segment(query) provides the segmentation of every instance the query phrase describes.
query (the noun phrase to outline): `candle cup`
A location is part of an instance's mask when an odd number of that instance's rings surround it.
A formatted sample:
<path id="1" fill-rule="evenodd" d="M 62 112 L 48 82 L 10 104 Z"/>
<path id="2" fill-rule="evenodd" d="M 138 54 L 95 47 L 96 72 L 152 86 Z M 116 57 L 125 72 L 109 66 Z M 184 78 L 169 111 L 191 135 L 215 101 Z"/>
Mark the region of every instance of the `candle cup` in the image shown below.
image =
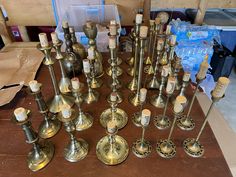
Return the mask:
<path id="1" fill-rule="evenodd" d="M 107 136 L 106 136 L 99 140 L 99 141 L 96 146 L 96 154 L 98 159 L 103 163 L 107 165 L 116 165 L 122 163 L 128 156 L 129 152 L 129 148 L 128 144 L 124 138 L 118 135 L 116 135 L 117 133 L 117 128 L 116 131 L 111 133 L 107 130 Z"/>
<path id="2" fill-rule="evenodd" d="M 27 112 L 28 117 L 26 120 L 19 122 L 14 115 L 12 118 L 12 121 L 18 125 L 21 126 L 25 134 L 26 138 L 26 143 L 31 144 L 32 144 L 33 148 L 31 150 L 28 154 L 27 160 L 28 168 L 33 171 L 35 172 L 40 170 L 47 166 L 49 164 L 53 157 L 54 153 L 54 145 L 50 142 L 46 140 L 39 141 L 41 142 L 39 143 L 38 141 L 39 139 L 37 134 L 33 129 L 31 125 L 31 123 L 29 119 L 30 114 L 29 116 L 30 111 L 28 109 Z"/>
<path id="3" fill-rule="evenodd" d="M 66 118 L 63 117 L 62 113 L 61 111 L 58 115 L 58 119 L 62 122 L 64 123 L 65 129 L 67 133 L 68 133 L 70 137 L 70 141 L 69 142 L 64 149 L 64 157 L 67 161 L 72 162 L 77 162 L 83 159 L 87 156 L 89 147 L 88 143 L 83 139 L 79 138 L 78 140 L 75 136 L 75 132 L 76 128 L 74 121 L 78 116 L 79 113 L 74 110 L 72 110 L 72 113 L 70 117 Z"/>

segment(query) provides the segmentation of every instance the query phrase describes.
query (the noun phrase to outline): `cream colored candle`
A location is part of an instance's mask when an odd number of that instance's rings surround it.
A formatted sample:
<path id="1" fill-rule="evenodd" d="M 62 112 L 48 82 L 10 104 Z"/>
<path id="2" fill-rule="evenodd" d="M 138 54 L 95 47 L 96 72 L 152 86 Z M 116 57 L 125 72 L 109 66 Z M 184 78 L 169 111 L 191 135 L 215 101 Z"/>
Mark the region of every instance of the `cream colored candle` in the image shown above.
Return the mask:
<path id="1" fill-rule="evenodd" d="M 164 44 L 165 42 L 163 38 L 159 38 L 157 42 L 157 49 L 158 51 L 162 51 L 164 47 Z"/>
<path id="2" fill-rule="evenodd" d="M 167 94 L 172 94 L 174 92 L 175 88 L 176 81 L 175 77 L 171 77 L 171 75 L 168 79 L 166 90 Z"/>
<path id="3" fill-rule="evenodd" d="M 95 52 L 94 48 L 90 47 L 89 49 L 88 47 L 88 59 L 94 59 L 95 57 Z"/>
<path id="4" fill-rule="evenodd" d="M 67 21 L 63 21 L 62 24 L 63 29 L 64 28 L 68 28 L 69 26 Z"/>
<path id="5" fill-rule="evenodd" d="M 146 26 L 141 26 L 140 29 L 140 37 L 142 38 L 146 38 L 148 33 L 148 27 Z"/>
<path id="6" fill-rule="evenodd" d="M 111 49 L 115 49 L 116 47 L 116 38 L 112 36 L 109 36 L 109 48 Z"/>
<path id="7" fill-rule="evenodd" d="M 171 33 L 171 25 L 167 25 L 166 30 L 166 35 L 172 34 Z"/>
<path id="8" fill-rule="evenodd" d="M 152 27 L 155 23 L 155 20 L 149 20 L 150 27 L 151 25 Z"/>
<path id="9" fill-rule="evenodd" d="M 174 111 L 175 113 L 179 113 L 183 112 L 184 108 L 186 104 L 187 100 L 185 96 L 177 96 L 176 99 L 174 106 Z"/>
<path id="10" fill-rule="evenodd" d="M 116 20 L 110 20 L 110 25 L 116 25 Z"/>
<path id="11" fill-rule="evenodd" d="M 145 102 L 147 93 L 147 89 L 145 88 L 141 88 L 140 91 L 140 102 L 143 102 L 141 103 Z"/>
<path id="12" fill-rule="evenodd" d="M 52 32 L 51 35 L 52 40 L 53 44 L 58 44 L 59 42 L 58 36 L 56 32 Z"/>
<path id="13" fill-rule="evenodd" d="M 155 19 L 155 24 L 158 25 L 161 23 L 161 18 L 157 17 Z"/>
<path id="14" fill-rule="evenodd" d="M 205 78 L 206 76 L 207 71 L 209 67 L 209 64 L 205 61 L 203 61 L 200 66 L 200 69 L 197 75 L 197 79 L 201 80 Z"/>
<path id="15" fill-rule="evenodd" d="M 173 46 L 176 44 L 176 37 L 178 36 L 174 35 L 171 35 L 170 38 L 170 45 Z"/>
<path id="16" fill-rule="evenodd" d="M 116 132 L 117 129 L 116 124 L 114 121 L 109 121 L 107 124 L 107 131 L 112 134 Z"/>
<path id="17" fill-rule="evenodd" d="M 230 80 L 228 78 L 224 77 L 220 77 L 218 80 L 216 85 L 212 93 L 212 96 L 216 98 L 220 98 L 224 96 L 222 95 L 224 95 L 227 88 L 230 82 Z"/>
<path id="18" fill-rule="evenodd" d="M 83 67 L 84 73 L 87 73 L 85 74 L 90 73 L 90 64 L 88 59 L 84 59 L 83 62 Z"/>
<path id="19" fill-rule="evenodd" d="M 65 118 L 70 118 L 72 114 L 72 110 L 70 106 L 66 104 L 62 105 L 61 108 L 62 116 Z"/>
<path id="20" fill-rule="evenodd" d="M 141 123 L 142 126 L 148 126 L 150 121 L 151 111 L 148 109 L 144 109 L 143 111 L 142 109 Z"/>
<path id="21" fill-rule="evenodd" d="M 75 31 L 74 32 L 74 27 L 69 27 L 69 31 L 70 33 L 74 33 Z"/>
<path id="22" fill-rule="evenodd" d="M 79 79 L 78 77 L 75 77 L 71 79 L 72 88 L 76 90 L 80 88 L 80 84 Z"/>
<path id="23" fill-rule="evenodd" d="M 39 36 L 38 34 L 41 46 L 42 47 L 48 47 L 49 45 L 46 33 L 39 33 Z"/>
<path id="24" fill-rule="evenodd" d="M 24 121 L 28 118 L 27 113 L 25 109 L 26 108 L 20 107 L 16 109 L 15 108 L 14 113 L 15 117 L 18 122 L 23 122 Z"/>
<path id="25" fill-rule="evenodd" d="M 164 65 L 162 68 L 161 76 L 167 77 L 169 73 L 169 66 L 168 65 Z"/>
<path id="26" fill-rule="evenodd" d="M 112 91 L 111 96 L 110 98 L 112 102 L 116 102 L 117 100 L 117 95 L 114 91 L 113 93 Z"/>
<path id="27" fill-rule="evenodd" d="M 114 25 L 115 24 L 111 25 L 110 24 L 109 29 L 110 35 L 113 36 L 117 35 L 117 25 L 116 24 Z"/>
<path id="28" fill-rule="evenodd" d="M 183 79 L 184 82 L 188 82 L 190 79 L 191 73 L 189 72 L 184 72 Z"/>
<path id="29" fill-rule="evenodd" d="M 135 20 L 136 24 L 142 24 L 142 20 L 143 16 L 142 14 L 136 14 L 136 19 Z"/>
<path id="30" fill-rule="evenodd" d="M 91 21 L 87 21 L 86 23 L 86 27 L 91 28 L 92 28 L 92 22 Z"/>
<path id="31" fill-rule="evenodd" d="M 36 81 L 37 80 L 33 80 L 29 82 L 29 86 L 32 92 L 38 92 L 40 89 L 41 84 Z"/>

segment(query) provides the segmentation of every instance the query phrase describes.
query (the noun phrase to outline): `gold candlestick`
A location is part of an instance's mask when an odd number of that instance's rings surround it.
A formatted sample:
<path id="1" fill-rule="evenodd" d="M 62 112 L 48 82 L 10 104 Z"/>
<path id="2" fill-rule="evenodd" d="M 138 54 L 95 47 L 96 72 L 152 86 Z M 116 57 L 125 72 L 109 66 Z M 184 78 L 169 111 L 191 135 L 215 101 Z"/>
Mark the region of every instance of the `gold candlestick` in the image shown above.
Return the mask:
<path id="1" fill-rule="evenodd" d="M 128 144 L 124 138 L 118 135 L 116 135 L 118 130 L 117 129 L 115 122 L 109 121 L 106 127 L 107 131 L 107 136 L 106 136 L 99 140 L 96 147 L 96 154 L 98 159 L 102 162 L 107 165 L 116 165 L 122 163 L 127 157 L 129 152 L 129 148 Z"/>
<path id="2" fill-rule="evenodd" d="M 134 55 L 135 48 L 134 50 L 135 46 L 134 48 L 135 33 L 134 29 L 132 29 L 130 34 L 127 36 L 130 38 L 131 42 L 131 47 L 132 45 L 131 52 L 131 57 L 127 58 L 127 60 L 125 61 L 129 66 L 133 66 L 134 64 L 134 57 L 135 53 Z"/>
<path id="3" fill-rule="evenodd" d="M 151 51 L 153 43 L 153 36 L 155 29 L 155 21 L 153 20 L 148 21 L 150 22 L 150 30 L 149 35 L 148 48 L 147 57 L 144 61 L 144 64 L 149 65 L 152 63 L 151 58 L 150 54 L 151 56 Z"/>
<path id="4" fill-rule="evenodd" d="M 99 88 L 101 87 L 103 83 L 101 79 L 97 78 L 96 79 L 96 75 L 95 72 L 96 74 L 95 69 L 95 59 L 93 58 L 89 58 L 91 69 L 91 82 L 90 84 L 92 89 Z"/>
<path id="5" fill-rule="evenodd" d="M 175 91 L 176 90 L 180 90 L 181 89 L 181 85 L 178 78 L 179 73 L 181 66 L 181 59 L 180 58 L 176 58 L 174 68 L 174 76 L 176 79 Z"/>
<path id="6" fill-rule="evenodd" d="M 123 73 L 123 71 L 121 67 L 117 66 L 117 58 L 118 60 L 117 53 L 117 49 L 115 49 L 117 48 L 110 50 L 110 52 L 113 57 L 112 62 L 114 62 L 110 64 L 112 65 L 116 65 L 116 70 L 115 73 L 116 71 L 116 76 L 121 76 Z M 106 71 L 107 75 L 112 76 L 112 66 L 110 66 Z"/>
<path id="7" fill-rule="evenodd" d="M 83 139 L 79 138 L 78 140 L 75 136 L 75 132 L 76 128 L 74 122 L 73 122 L 76 118 L 78 115 L 78 113 L 72 109 L 66 106 L 65 106 L 62 111 L 62 112 L 59 113 L 58 118 L 60 121 L 64 123 L 65 129 L 68 133 L 70 137 L 70 140 L 64 150 L 64 156 L 67 161 L 71 162 L 75 162 L 79 161 L 83 159 L 87 156 L 89 147 L 87 142 Z M 71 110 L 71 113 L 68 114 L 67 117 L 64 115 L 63 111 L 65 111 L 66 109 L 66 111 Z"/>
<path id="8" fill-rule="evenodd" d="M 30 111 L 23 108 L 18 108 L 14 111 L 15 117 L 14 115 L 12 119 L 14 123 L 21 126 L 25 134 L 26 138 L 26 143 L 34 145 L 33 146 L 33 147 L 29 153 L 28 152 L 27 162 L 29 169 L 35 172 L 36 171 L 40 170 L 48 165 L 52 159 L 54 154 L 54 145 L 50 142 L 46 140 L 38 141 L 39 139 L 37 134 L 33 129 L 30 121 L 29 118 Z M 23 109 L 24 114 L 22 118 L 22 111 Z M 19 111 L 21 112 L 19 116 Z"/>

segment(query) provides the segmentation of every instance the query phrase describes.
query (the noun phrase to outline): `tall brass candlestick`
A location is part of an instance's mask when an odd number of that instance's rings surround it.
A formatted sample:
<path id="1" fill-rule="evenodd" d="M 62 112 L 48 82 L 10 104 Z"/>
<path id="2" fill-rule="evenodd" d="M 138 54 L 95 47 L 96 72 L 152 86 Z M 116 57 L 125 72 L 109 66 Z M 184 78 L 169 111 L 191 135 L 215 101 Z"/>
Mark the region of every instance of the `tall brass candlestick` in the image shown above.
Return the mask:
<path id="1" fill-rule="evenodd" d="M 41 33 L 39 34 L 40 42 L 42 44 L 38 44 L 37 46 L 38 50 L 40 50 L 45 55 L 43 64 L 48 67 L 48 68 L 51 78 L 55 94 L 53 98 L 50 102 L 49 104 L 49 108 L 50 112 L 55 113 L 57 113 L 61 111 L 61 106 L 66 104 L 70 106 L 73 106 L 74 102 L 74 98 L 70 96 L 66 95 L 62 95 L 59 89 L 59 87 L 56 79 L 55 74 L 53 67 L 54 62 L 50 56 L 52 47 L 48 42 L 47 38 L 45 33 Z"/>
<path id="2" fill-rule="evenodd" d="M 150 30 L 149 35 L 148 48 L 147 57 L 144 61 L 144 64 L 149 65 L 152 63 L 151 58 L 151 51 L 153 43 L 153 36 L 155 28 L 155 20 L 151 20 L 149 21 L 150 25 Z"/>
<path id="3" fill-rule="evenodd" d="M 204 153 L 204 148 L 200 142 L 199 139 L 204 129 L 209 118 L 209 116 L 214 105 L 217 102 L 222 98 L 224 97 L 225 90 L 226 90 L 228 85 L 230 81 L 228 78 L 224 77 L 220 77 L 215 88 L 214 89 L 211 93 L 212 97 L 212 102 L 208 111 L 205 117 L 205 119 L 201 128 L 196 138 L 187 138 L 183 143 L 184 150 L 189 156 L 196 157 L 201 157 Z"/>
<path id="4" fill-rule="evenodd" d="M 40 170 L 48 165 L 52 159 L 54 154 L 54 145 L 50 142 L 46 140 L 38 141 L 39 139 L 37 134 L 33 129 L 30 121 L 28 116 L 29 116 L 30 111 L 23 108 L 18 108 L 14 110 L 14 115 L 12 119 L 16 124 L 21 126 L 25 134 L 26 138 L 26 143 L 31 144 L 32 144 L 33 147 L 29 153 L 28 152 L 27 162 L 29 169 L 33 171 L 37 171 Z"/>

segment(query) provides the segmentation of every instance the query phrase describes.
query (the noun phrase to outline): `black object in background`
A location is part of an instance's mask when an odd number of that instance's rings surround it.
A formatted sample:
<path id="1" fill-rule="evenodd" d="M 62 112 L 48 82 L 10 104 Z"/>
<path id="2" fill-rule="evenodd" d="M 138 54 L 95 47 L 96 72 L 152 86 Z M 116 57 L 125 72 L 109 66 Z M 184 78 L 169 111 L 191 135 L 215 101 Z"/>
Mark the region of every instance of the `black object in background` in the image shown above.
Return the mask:
<path id="1" fill-rule="evenodd" d="M 4 46 L 3 40 L 2 39 L 0 35 L 0 48 L 1 50 Z"/>
<path id="2" fill-rule="evenodd" d="M 218 44 L 217 44 L 215 45 L 214 46 L 214 52 L 212 57 L 211 62 L 210 64 L 212 68 L 211 73 L 212 74 L 215 81 L 217 81 L 219 77 L 224 76 L 228 78 L 235 64 L 235 57 L 234 57 L 232 52 L 223 46 Z"/>

